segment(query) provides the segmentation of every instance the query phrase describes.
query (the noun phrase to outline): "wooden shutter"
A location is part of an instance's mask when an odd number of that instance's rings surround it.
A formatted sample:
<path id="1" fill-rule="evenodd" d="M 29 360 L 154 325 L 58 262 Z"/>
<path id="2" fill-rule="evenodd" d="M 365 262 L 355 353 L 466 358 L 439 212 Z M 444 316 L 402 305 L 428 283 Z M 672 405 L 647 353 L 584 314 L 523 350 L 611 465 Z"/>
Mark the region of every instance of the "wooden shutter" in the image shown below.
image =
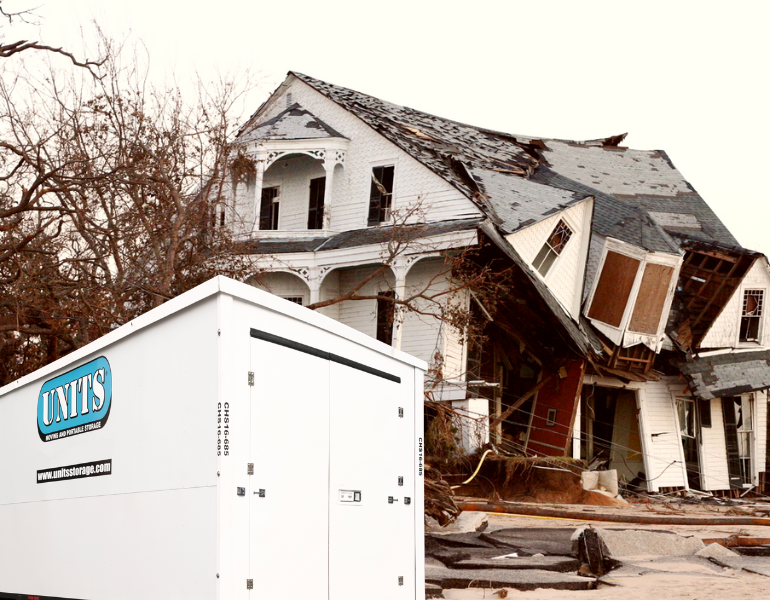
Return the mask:
<path id="1" fill-rule="evenodd" d="M 672 267 L 655 264 L 646 264 L 639 291 L 628 330 L 641 333 L 657 334 L 674 270 Z"/>
<path id="2" fill-rule="evenodd" d="M 636 277 L 640 261 L 615 252 L 611 251 L 607 253 L 588 316 L 593 319 L 603 322 L 615 327 L 619 327 Z"/>

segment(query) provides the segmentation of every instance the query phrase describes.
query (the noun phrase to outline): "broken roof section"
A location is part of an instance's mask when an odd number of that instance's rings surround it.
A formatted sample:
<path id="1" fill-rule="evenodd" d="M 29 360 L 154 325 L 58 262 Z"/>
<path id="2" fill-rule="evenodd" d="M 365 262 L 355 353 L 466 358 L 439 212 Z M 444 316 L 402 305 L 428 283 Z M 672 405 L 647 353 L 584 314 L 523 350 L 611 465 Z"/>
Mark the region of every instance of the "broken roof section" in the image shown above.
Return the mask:
<path id="1" fill-rule="evenodd" d="M 732 352 L 708 356 L 702 356 L 687 362 L 677 364 L 688 380 L 689 386 L 694 396 L 705 400 L 714 398 L 727 397 L 758 390 L 770 387 L 770 350 L 743 352 Z"/>
<path id="2" fill-rule="evenodd" d="M 298 103 L 294 103 L 275 117 L 257 125 L 241 136 L 240 140 L 246 142 L 260 140 L 288 140 L 334 138 L 344 138 L 344 136 L 307 110 L 301 107 Z"/>
<path id="3" fill-rule="evenodd" d="M 679 238 L 683 233 L 691 238 L 736 245 L 735 239 L 662 151 L 633 150 L 617 146 L 625 136 L 582 142 L 577 142 L 518 136 L 468 125 L 384 101 L 353 90 L 327 83 L 296 72 L 289 73 L 349 111 L 478 203 L 505 234 L 539 221 L 589 196 L 596 197 L 594 230 L 601 235 L 608 236 L 657 252 L 679 253 Z"/>
<path id="4" fill-rule="evenodd" d="M 552 140 L 548 140 L 543 155 L 554 172 L 619 199 L 628 205 L 642 209 L 662 228 L 670 235 L 735 246 L 739 243 L 697 192 L 678 170 L 665 152 L 661 150 L 639 150 L 608 145 Z"/>

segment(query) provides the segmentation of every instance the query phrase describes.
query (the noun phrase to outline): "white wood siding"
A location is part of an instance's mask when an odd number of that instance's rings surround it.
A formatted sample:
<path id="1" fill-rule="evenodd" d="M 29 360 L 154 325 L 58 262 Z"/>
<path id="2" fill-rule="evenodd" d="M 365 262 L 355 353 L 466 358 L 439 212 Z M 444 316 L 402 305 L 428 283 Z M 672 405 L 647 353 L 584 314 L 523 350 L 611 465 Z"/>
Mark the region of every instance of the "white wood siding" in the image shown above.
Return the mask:
<path id="1" fill-rule="evenodd" d="M 278 229 L 288 231 L 307 230 L 310 179 L 326 176 L 322 162 L 307 156 L 297 156 L 292 158 L 277 161 L 264 173 L 263 188 L 274 187 L 279 187 L 280 192 L 279 203 L 279 216 Z"/>
<path id="2" fill-rule="evenodd" d="M 657 491 L 662 487 L 686 486 L 687 482 L 682 449 L 674 403 L 668 384 L 676 385 L 676 378 L 663 378 L 658 382 L 648 382 L 641 387 L 639 396 L 643 421 L 642 434 L 646 443 L 645 453 L 646 475 L 652 491 Z M 679 387 L 684 388 L 684 384 L 680 382 Z"/>
<path id="3" fill-rule="evenodd" d="M 420 204 L 421 213 L 412 220 L 433 221 L 483 216 L 481 211 L 467 198 L 452 186 L 371 128 L 362 121 L 309 86 L 297 79 L 290 79 L 290 83 L 274 100 L 260 120 L 264 121 L 275 116 L 286 108 L 285 93 L 292 93 L 292 102 L 297 102 L 350 140 L 344 168 L 335 171 L 334 198 L 326 200 L 327 206 L 331 206 L 331 229 L 335 231 L 358 229 L 367 227 L 367 221 L 372 165 L 395 164 L 395 177 L 393 210 L 399 210 Z M 283 230 L 301 223 L 301 219 L 287 220 L 287 227 L 281 226 Z M 298 228 L 305 229 L 306 223 Z"/>
<path id="4" fill-rule="evenodd" d="M 339 303 L 339 321 L 355 329 L 372 337 L 376 337 L 376 314 L 377 300 L 350 300 Z M 352 290 L 378 268 L 373 266 L 355 269 L 339 270 L 339 293 L 344 294 Z M 386 276 L 373 279 L 365 284 L 357 293 L 366 296 L 393 289 L 393 274 L 389 271 Z"/>
<path id="5" fill-rule="evenodd" d="M 765 289 L 765 300 L 764 313 L 761 331 L 761 346 L 770 346 L 770 323 L 768 319 L 768 304 L 770 293 L 770 276 L 767 265 L 763 258 L 756 260 L 745 276 L 741 284 L 710 328 L 701 344 L 701 348 L 726 348 L 738 346 L 738 340 L 744 291 L 748 289 Z M 747 344 L 751 346 L 758 346 L 755 344 Z"/>
<path id="6" fill-rule="evenodd" d="M 247 281 L 253 286 L 266 291 L 280 297 L 303 297 L 303 305 L 309 304 L 309 289 L 306 283 L 299 277 L 293 274 L 284 272 L 263 273 L 256 281 L 252 280 Z"/>
<path id="7" fill-rule="evenodd" d="M 709 491 L 730 489 L 723 416 L 722 412 L 721 399 L 712 399 L 709 403 L 710 407 L 712 427 L 701 427 L 702 444 L 701 449 L 701 462 L 704 474 L 703 481 L 705 489 Z"/>
<path id="8" fill-rule="evenodd" d="M 461 342 L 462 335 L 448 324 L 431 315 L 440 315 L 440 307 L 423 300 L 417 300 L 416 306 L 420 312 L 425 312 L 430 314 L 421 314 L 413 311 L 407 312 L 404 318 L 401 349 L 406 352 L 424 360 L 434 367 L 437 352 L 443 362 L 442 372 L 445 379 L 460 380 L 464 379 L 464 346 Z M 424 291 L 428 294 L 436 294 L 448 289 L 451 284 L 445 273 L 447 267 L 441 259 L 427 259 L 418 262 L 411 268 L 406 277 L 406 297 Z M 465 293 L 452 300 L 467 305 L 467 299 Z M 451 300 L 444 295 L 436 299 L 442 305 Z"/>
<path id="9" fill-rule="evenodd" d="M 527 263 L 531 266 L 535 258 L 558 223 L 562 218 L 574 233 L 561 254 L 543 279 L 556 298 L 573 318 L 579 319 L 581 296 L 590 228 L 590 223 L 593 201 L 588 199 L 555 215 L 508 236 L 507 239 Z"/>
<path id="10" fill-rule="evenodd" d="M 758 486 L 758 473 L 765 471 L 767 436 L 768 400 L 766 391 L 759 391 L 755 393 L 755 422 L 754 426 L 755 436 L 755 450 L 753 470 L 754 472 L 754 484 Z"/>

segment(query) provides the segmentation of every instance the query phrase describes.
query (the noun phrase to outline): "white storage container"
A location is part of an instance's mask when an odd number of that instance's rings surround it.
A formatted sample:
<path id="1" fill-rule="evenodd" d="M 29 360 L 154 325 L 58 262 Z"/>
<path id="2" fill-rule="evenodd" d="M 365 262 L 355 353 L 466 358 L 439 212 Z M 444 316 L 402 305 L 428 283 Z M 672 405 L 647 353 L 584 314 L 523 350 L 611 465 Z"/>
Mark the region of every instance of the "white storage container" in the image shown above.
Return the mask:
<path id="1" fill-rule="evenodd" d="M 424 598 L 422 397 L 425 363 L 321 315 L 241 283 L 218 276 L 60 360 L 0 390 L 0 598 L 60 598 L 84 600 L 309 598 L 338 600 Z"/>

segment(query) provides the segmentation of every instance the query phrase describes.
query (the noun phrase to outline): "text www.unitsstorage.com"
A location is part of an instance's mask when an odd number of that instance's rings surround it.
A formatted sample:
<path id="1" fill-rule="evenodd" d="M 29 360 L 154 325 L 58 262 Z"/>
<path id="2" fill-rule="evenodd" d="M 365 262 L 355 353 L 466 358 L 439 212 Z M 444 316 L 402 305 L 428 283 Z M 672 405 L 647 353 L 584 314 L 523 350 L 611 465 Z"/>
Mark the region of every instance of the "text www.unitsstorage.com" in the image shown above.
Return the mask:
<path id="1" fill-rule="evenodd" d="M 37 471 L 37 483 L 43 483 L 82 478 L 109 475 L 112 473 L 112 459 L 102 460 L 40 470 Z"/>

